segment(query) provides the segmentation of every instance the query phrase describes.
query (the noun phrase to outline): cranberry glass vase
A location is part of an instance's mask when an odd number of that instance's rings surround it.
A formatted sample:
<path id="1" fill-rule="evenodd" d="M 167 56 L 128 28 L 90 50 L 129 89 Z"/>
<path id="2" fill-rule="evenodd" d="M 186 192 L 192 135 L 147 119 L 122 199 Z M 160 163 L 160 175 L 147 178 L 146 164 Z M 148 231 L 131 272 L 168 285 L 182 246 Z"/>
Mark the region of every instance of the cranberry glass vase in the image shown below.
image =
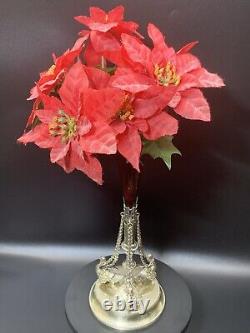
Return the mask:
<path id="1" fill-rule="evenodd" d="M 139 174 L 122 156 L 118 156 L 118 163 L 122 186 L 123 198 L 123 210 L 121 213 L 121 220 L 117 240 L 113 254 L 109 257 L 102 257 L 97 265 L 96 270 L 98 279 L 92 286 L 89 297 L 89 301 L 91 309 L 97 319 L 106 325 L 115 329 L 124 330 L 136 330 L 150 325 L 159 317 L 163 310 L 165 305 L 165 296 L 163 290 L 159 284 L 156 277 L 156 265 L 153 256 L 145 253 L 142 244 L 142 240 L 139 220 L 138 205 L 138 196 Z M 124 252 L 123 256 L 120 252 Z"/>

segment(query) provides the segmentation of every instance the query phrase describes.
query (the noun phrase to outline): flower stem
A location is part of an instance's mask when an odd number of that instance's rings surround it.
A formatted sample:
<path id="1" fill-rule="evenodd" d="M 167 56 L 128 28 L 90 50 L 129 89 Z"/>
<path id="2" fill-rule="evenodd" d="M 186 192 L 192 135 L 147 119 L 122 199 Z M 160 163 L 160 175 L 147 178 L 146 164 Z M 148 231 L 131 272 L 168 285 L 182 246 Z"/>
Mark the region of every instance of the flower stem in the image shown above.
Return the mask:
<path id="1" fill-rule="evenodd" d="M 138 192 L 138 188 L 139 174 L 137 170 L 132 167 L 130 163 L 128 163 L 124 157 L 119 154 L 118 155 L 118 162 L 121 179 L 123 196 L 125 205 L 131 208 L 135 206 L 137 198 Z"/>
<path id="2" fill-rule="evenodd" d="M 106 60 L 102 55 L 101 57 L 101 69 L 104 70 L 106 69 Z"/>

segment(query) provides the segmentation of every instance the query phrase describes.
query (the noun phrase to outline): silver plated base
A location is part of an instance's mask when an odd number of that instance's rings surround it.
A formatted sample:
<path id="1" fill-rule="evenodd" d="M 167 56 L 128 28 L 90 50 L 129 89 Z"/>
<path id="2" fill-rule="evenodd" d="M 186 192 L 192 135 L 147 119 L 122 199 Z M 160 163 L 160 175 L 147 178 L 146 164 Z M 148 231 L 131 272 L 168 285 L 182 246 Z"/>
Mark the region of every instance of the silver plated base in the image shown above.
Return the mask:
<path id="1" fill-rule="evenodd" d="M 100 286 L 97 281 L 93 285 L 90 291 L 89 299 L 89 303 L 92 311 L 96 318 L 105 325 L 118 330 L 129 331 L 133 331 L 147 327 L 155 322 L 164 310 L 165 302 L 165 295 L 163 290 L 161 286 L 159 286 L 157 280 L 157 288 L 160 290 L 157 293 L 157 299 L 154 303 L 152 307 L 148 307 L 147 311 L 143 314 L 138 313 L 138 311 L 126 311 L 126 309 L 122 311 L 112 310 L 108 311 L 103 308 L 102 303 L 98 298 L 100 291 Z M 151 292 L 147 297 L 147 293 L 140 298 L 145 302 L 145 301 L 150 298 Z M 115 300 L 115 296 L 113 299 L 108 293 L 108 299 Z"/>
<path id="2" fill-rule="evenodd" d="M 157 270 L 157 278 L 166 295 L 166 304 L 160 317 L 151 325 L 143 330 L 148 333 L 164 332 L 167 333 L 182 333 L 188 324 L 191 316 L 192 308 L 192 301 L 190 292 L 186 284 L 178 273 L 165 264 L 156 260 Z M 105 326 L 96 319 L 92 313 L 89 304 L 89 291 L 93 285 L 93 283 L 96 279 L 96 274 L 95 270 L 97 262 L 96 260 L 83 268 L 72 281 L 67 291 L 65 305 L 67 317 L 74 330 L 78 333 L 86 333 L 86 322 L 88 322 L 88 333 L 93 333 L 104 332 L 102 333 L 117 332 L 112 328 Z M 134 329 L 134 333 L 138 330 Z"/>

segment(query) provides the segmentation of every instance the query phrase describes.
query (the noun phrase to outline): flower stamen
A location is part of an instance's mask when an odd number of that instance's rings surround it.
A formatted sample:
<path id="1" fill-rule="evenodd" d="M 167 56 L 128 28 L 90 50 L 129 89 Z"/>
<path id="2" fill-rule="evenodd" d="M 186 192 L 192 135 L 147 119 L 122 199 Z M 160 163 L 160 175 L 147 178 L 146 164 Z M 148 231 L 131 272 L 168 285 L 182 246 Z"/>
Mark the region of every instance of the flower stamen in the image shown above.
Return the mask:
<path id="1" fill-rule="evenodd" d="M 176 67 L 171 62 L 167 62 L 166 66 L 162 67 L 158 65 L 155 65 L 154 70 L 154 74 L 158 82 L 158 84 L 166 87 L 172 84 L 173 85 L 178 86 L 181 80 L 181 76 L 176 73 Z"/>
<path id="2" fill-rule="evenodd" d="M 132 120 L 134 117 L 134 111 L 133 107 L 131 103 L 130 96 L 128 95 L 126 95 L 122 104 L 122 105 L 117 114 L 119 119 L 123 121 Z"/>
<path id="3" fill-rule="evenodd" d="M 76 119 L 73 117 L 68 116 L 63 110 L 59 110 L 58 112 L 58 116 L 55 116 L 49 125 L 49 131 L 51 135 L 57 137 L 57 136 L 61 136 L 62 137 L 62 141 L 63 143 L 67 143 L 70 139 L 76 135 L 77 129 Z"/>
<path id="4" fill-rule="evenodd" d="M 55 72 L 56 67 L 54 63 L 48 70 L 47 69 L 46 75 L 53 75 Z"/>

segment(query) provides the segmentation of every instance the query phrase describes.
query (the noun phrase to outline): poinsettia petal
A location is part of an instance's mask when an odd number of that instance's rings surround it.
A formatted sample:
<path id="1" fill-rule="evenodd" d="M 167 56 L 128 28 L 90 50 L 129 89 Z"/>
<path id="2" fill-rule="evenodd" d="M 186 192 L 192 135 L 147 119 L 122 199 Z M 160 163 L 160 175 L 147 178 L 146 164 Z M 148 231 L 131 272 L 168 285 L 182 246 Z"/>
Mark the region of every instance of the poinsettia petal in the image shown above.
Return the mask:
<path id="1" fill-rule="evenodd" d="M 86 134 L 91 130 L 92 126 L 91 122 L 89 121 L 87 117 L 83 116 L 81 116 L 78 121 L 77 124 L 77 133 L 81 136 Z"/>
<path id="2" fill-rule="evenodd" d="M 174 95 L 177 89 L 175 86 L 170 86 L 166 88 L 164 87 L 160 87 L 162 88 L 158 95 L 155 96 L 147 99 L 143 99 L 137 98 L 134 103 L 135 112 L 135 116 L 139 118 L 143 118 L 145 119 L 150 117 L 158 111 L 166 107 Z"/>
<path id="3" fill-rule="evenodd" d="M 68 173 L 70 173 L 76 169 L 76 166 L 78 162 L 79 164 L 79 159 L 83 157 L 84 156 L 81 148 L 76 140 L 72 140 L 70 143 L 68 152 L 63 158 L 56 161 L 56 163 L 62 167 L 63 167 L 64 171 Z"/>
<path id="4" fill-rule="evenodd" d="M 55 145 L 56 141 L 56 138 L 50 134 L 48 125 L 43 123 L 36 125 L 34 128 L 27 133 L 26 133 L 25 137 L 17 141 L 24 143 L 33 142 L 38 146 L 41 148 L 50 148 Z M 26 140 L 25 142 L 23 141 Z"/>
<path id="5" fill-rule="evenodd" d="M 120 107 L 123 102 L 124 96 L 124 92 L 118 89 L 114 88 L 107 88 L 99 90 L 89 89 L 85 91 L 83 96 L 84 104 L 84 111 L 89 119 L 98 120 L 104 120 L 108 122 L 114 117 L 119 110 Z"/>
<path id="6" fill-rule="evenodd" d="M 137 129 L 129 126 L 124 133 L 118 135 L 118 140 L 117 147 L 120 154 L 126 158 L 137 171 L 141 171 L 139 169 L 139 165 L 140 157 L 142 146 L 141 139 Z"/>
<path id="7" fill-rule="evenodd" d="M 180 92 L 177 91 L 173 97 L 168 104 L 169 107 L 174 108 L 177 106 L 181 99 L 181 95 Z"/>
<path id="8" fill-rule="evenodd" d="M 84 172 L 87 176 L 93 180 L 98 184 L 101 185 L 103 184 L 102 173 L 102 168 L 101 164 L 98 159 L 90 154 L 85 154 L 87 155 L 86 160 L 85 158 L 86 164 L 84 165 L 79 165 L 78 164 L 77 169 Z"/>
<path id="9" fill-rule="evenodd" d="M 105 11 L 102 9 L 98 7 L 92 6 L 89 8 L 90 16 L 91 18 L 96 21 L 105 21 L 106 15 L 107 15 Z"/>
<path id="10" fill-rule="evenodd" d="M 178 91 L 183 91 L 192 88 L 198 87 L 198 80 L 196 76 L 192 74 L 194 72 L 190 72 L 185 74 L 181 77 L 180 85 L 179 83 L 178 87 Z"/>
<path id="11" fill-rule="evenodd" d="M 135 73 L 131 72 L 130 74 L 118 75 L 114 75 L 110 80 L 110 84 L 114 87 L 133 93 L 137 93 L 146 90 L 152 85 L 154 84 L 154 80 L 145 75 Z"/>
<path id="12" fill-rule="evenodd" d="M 162 53 L 162 49 L 155 47 L 151 52 L 151 61 L 153 65 L 157 65 L 161 64 L 164 65 L 165 63 L 165 57 L 163 51 Z M 153 70 L 154 68 L 152 65 L 152 69 L 151 71 L 153 74 Z"/>
<path id="13" fill-rule="evenodd" d="M 136 38 L 131 36 L 127 34 L 122 34 L 121 39 L 122 37 L 122 43 L 128 55 L 132 61 L 136 62 L 141 64 L 147 68 L 150 62 L 150 60 L 151 52 L 149 48 Z"/>
<path id="14" fill-rule="evenodd" d="M 153 65 L 160 65 L 165 66 L 168 61 L 170 61 L 174 66 L 176 63 L 176 56 L 175 51 L 171 46 L 170 48 L 166 47 L 154 47 L 151 53 L 151 61 Z"/>
<path id="15" fill-rule="evenodd" d="M 152 117 L 147 120 L 149 128 L 147 132 L 143 134 L 146 139 L 151 140 L 155 140 L 163 136 L 168 135 L 173 135 L 177 133 L 178 129 L 178 121 L 167 113 L 163 111 Z"/>
<path id="16" fill-rule="evenodd" d="M 33 109 L 30 114 L 27 121 L 25 128 L 29 128 L 29 126 L 31 126 L 35 118 L 35 109 Z"/>
<path id="17" fill-rule="evenodd" d="M 38 109 L 40 110 L 35 110 L 35 114 L 39 119 L 42 123 L 49 124 L 57 114 L 58 113 L 56 109 Z"/>
<path id="18" fill-rule="evenodd" d="M 74 19 L 78 22 L 89 27 L 90 24 L 94 22 L 93 21 L 90 17 L 84 16 L 75 16 Z"/>
<path id="19" fill-rule="evenodd" d="M 72 173 L 70 172 L 74 171 L 75 167 L 74 162 L 72 165 L 71 160 L 72 162 L 71 154 L 72 154 L 70 150 L 69 149 L 69 153 L 63 158 L 57 161 L 56 163 L 62 167 L 66 173 Z"/>
<path id="20" fill-rule="evenodd" d="M 48 149 L 49 147 L 49 149 L 53 147 L 55 143 L 55 137 L 47 135 L 43 135 L 45 136 L 40 136 L 35 142 L 35 143 L 39 148 L 43 148 Z"/>
<path id="21" fill-rule="evenodd" d="M 82 48 L 82 46 L 78 45 L 78 48 L 74 48 L 74 49 L 68 52 L 66 52 L 61 56 L 57 58 L 56 63 L 56 69 L 58 72 L 69 67 L 69 66 L 73 64 L 76 58 L 80 53 Z"/>
<path id="22" fill-rule="evenodd" d="M 108 12 L 108 15 L 109 21 L 113 22 L 114 21 L 122 21 L 124 18 L 124 7 L 122 5 L 118 5 L 120 6 L 117 6 Z"/>
<path id="23" fill-rule="evenodd" d="M 78 33 L 79 36 L 85 38 L 89 38 L 90 32 L 89 30 L 84 30 L 86 29 L 82 30 Z"/>
<path id="24" fill-rule="evenodd" d="M 26 145 L 28 143 L 34 142 L 39 138 L 41 129 L 42 129 L 42 124 L 38 125 L 33 129 L 29 131 L 24 133 L 22 136 L 17 139 L 17 142 L 22 143 Z"/>
<path id="25" fill-rule="evenodd" d="M 106 88 L 108 85 L 110 79 L 110 75 L 104 71 L 94 67 L 91 67 L 85 66 L 85 70 L 88 76 L 89 82 L 90 80 L 90 85 L 92 88 L 99 89 Z"/>
<path id="26" fill-rule="evenodd" d="M 56 144 L 53 146 L 50 152 L 50 159 L 52 163 L 54 163 L 61 159 L 65 157 L 68 151 L 70 146 L 70 142 L 66 143 L 67 144 L 63 143 L 62 144 L 61 137 L 58 137 L 57 140 Z"/>
<path id="27" fill-rule="evenodd" d="M 37 88 L 37 86 L 33 86 L 35 87 L 31 88 L 30 92 L 30 96 L 26 99 L 28 100 L 32 100 L 38 97 L 39 96 L 39 92 Z"/>
<path id="28" fill-rule="evenodd" d="M 120 21 L 118 26 L 113 28 L 111 32 L 118 36 L 116 37 L 120 37 L 122 33 L 135 33 L 139 38 L 143 39 L 143 36 L 139 34 L 136 30 L 137 30 L 139 26 L 136 22 L 130 21 Z"/>
<path id="29" fill-rule="evenodd" d="M 86 153 L 83 152 L 79 142 L 74 140 L 71 144 L 72 149 L 71 160 L 71 164 L 73 164 L 76 169 L 83 172 L 84 173 L 90 178 L 96 182 L 101 185 L 103 183 L 102 178 L 102 168 L 100 162 L 94 157 L 90 154 Z"/>
<path id="30" fill-rule="evenodd" d="M 81 106 L 80 95 L 89 85 L 88 78 L 83 66 L 80 62 L 76 62 L 78 63 L 74 64 L 66 75 L 62 86 L 59 91 L 59 94 L 63 103 L 66 107 L 68 112 L 73 115 L 78 115 Z"/>
<path id="31" fill-rule="evenodd" d="M 211 120 L 210 109 L 208 104 L 204 96 L 200 90 L 198 89 L 191 89 L 181 92 L 181 99 L 179 103 L 175 109 L 175 112 L 185 118 L 190 119 L 206 121 L 210 121 Z"/>
<path id="32" fill-rule="evenodd" d="M 85 34 L 85 36 L 83 36 L 77 39 L 75 43 L 72 48 L 72 50 L 77 50 L 82 48 L 84 43 L 89 37 L 89 31 L 86 31 Z"/>
<path id="33" fill-rule="evenodd" d="M 111 33 L 107 32 L 107 33 L 96 31 L 91 31 L 91 32 L 90 36 L 92 45 L 96 52 L 101 53 L 105 52 L 106 51 L 118 51 L 121 47 L 119 42 L 118 41 Z"/>
<path id="34" fill-rule="evenodd" d="M 118 49 L 120 50 L 114 51 L 106 51 L 102 53 L 105 58 L 106 59 L 110 62 L 115 65 L 120 66 L 122 67 L 127 66 L 127 60 L 128 58 L 126 54 L 124 57 L 125 50 L 124 52 L 123 48 Z M 100 65 L 100 62 L 99 63 Z"/>
<path id="35" fill-rule="evenodd" d="M 40 92 L 40 96 L 42 103 L 43 101 L 44 109 L 51 110 L 58 110 L 63 109 L 63 105 L 61 101 L 57 98 L 53 96 L 49 96 L 45 94 L 41 93 Z"/>
<path id="36" fill-rule="evenodd" d="M 123 66 L 125 67 L 120 67 L 116 68 L 115 75 L 113 75 L 113 77 L 120 76 L 124 75 L 135 74 L 135 71 L 132 69 L 128 67 Z"/>
<path id="37" fill-rule="evenodd" d="M 75 140 L 71 142 L 70 147 L 68 153 L 65 157 L 60 160 L 59 159 L 56 163 L 62 167 L 65 171 L 65 172 L 69 173 L 76 169 L 82 172 L 90 178 L 96 182 L 101 185 L 102 183 L 102 168 L 100 162 L 94 157 L 93 157 L 89 154 L 87 154 L 83 152 L 81 147 L 78 142 Z"/>
<path id="38" fill-rule="evenodd" d="M 153 83 L 147 77 L 139 74 L 135 74 L 131 75 L 128 75 L 115 78 L 117 79 L 112 80 L 112 84 L 113 86 L 126 91 L 133 93 L 137 93 L 145 90 L 149 88 L 151 83 Z"/>
<path id="39" fill-rule="evenodd" d="M 192 74 L 196 79 L 197 83 L 196 87 L 202 87 L 206 88 L 211 87 L 221 87 L 225 86 L 225 85 L 222 79 L 217 74 L 208 72 L 205 68 L 201 68 L 189 73 Z"/>
<path id="40" fill-rule="evenodd" d="M 176 57 L 176 65 L 178 74 L 181 76 L 184 74 L 199 68 L 201 68 L 201 64 L 198 58 L 189 53 L 184 53 L 186 54 L 178 54 Z"/>
<path id="41" fill-rule="evenodd" d="M 51 75 L 49 76 L 47 75 L 41 78 L 37 84 L 38 90 L 39 91 L 46 93 L 50 92 L 51 88 L 52 89 L 54 85 L 55 87 L 56 81 L 57 83 L 60 77 L 61 79 L 63 72 L 64 74 L 64 70 L 60 71 L 62 72 L 57 72 L 59 73 L 55 76 L 56 75 Z"/>
<path id="42" fill-rule="evenodd" d="M 89 42 L 84 51 L 84 58 L 88 66 L 98 66 L 101 62 L 101 55 L 94 50 L 91 43 L 90 44 Z"/>
<path id="43" fill-rule="evenodd" d="M 187 53 L 200 42 L 196 41 L 193 41 L 195 42 L 191 42 L 185 45 L 179 50 L 178 50 L 177 54 L 180 54 Z"/>
<path id="44" fill-rule="evenodd" d="M 148 34 L 151 39 L 152 40 L 155 47 L 164 46 L 166 46 L 165 39 L 162 33 L 161 32 L 154 24 L 150 23 L 148 25 Z"/>
<path id="45" fill-rule="evenodd" d="M 113 131 L 111 127 L 104 123 L 100 123 L 96 122 L 93 125 L 92 130 L 86 135 L 80 138 L 80 140 L 81 146 L 83 150 L 90 153 L 111 154 L 115 154 L 117 150 L 116 139 Z"/>
<path id="46" fill-rule="evenodd" d="M 117 119 L 113 121 L 110 125 L 112 128 L 115 134 L 119 134 L 123 133 L 126 129 L 126 125 L 125 122 L 121 121 Z"/>
<path id="47" fill-rule="evenodd" d="M 105 33 L 112 29 L 112 28 L 117 26 L 118 24 L 118 22 L 103 23 L 97 22 L 90 22 L 88 25 L 91 30 L 94 31 Z"/>
<path id="48" fill-rule="evenodd" d="M 148 124 L 146 120 L 144 119 L 138 119 L 134 118 L 131 122 L 131 125 L 136 127 L 139 131 L 140 132 L 146 132 L 148 129 Z"/>
<path id="49" fill-rule="evenodd" d="M 50 148 L 54 146 L 56 142 L 56 138 L 50 135 L 48 127 L 46 124 L 40 124 L 30 131 L 26 133 L 20 138 L 19 137 L 18 142 L 26 144 L 30 142 L 31 142 L 35 143 L 38 147 L 43 148 Z"/>
<path id="50" fill-rule="evenodd" d="M 155 97 L 159 95 L 164 91 L 165 87 L 157 84 L 155 84 L 151 86 L 146 90 L 137 94 L 136 96 L 139 98 L 145 99 L 149 99 Z"/>

